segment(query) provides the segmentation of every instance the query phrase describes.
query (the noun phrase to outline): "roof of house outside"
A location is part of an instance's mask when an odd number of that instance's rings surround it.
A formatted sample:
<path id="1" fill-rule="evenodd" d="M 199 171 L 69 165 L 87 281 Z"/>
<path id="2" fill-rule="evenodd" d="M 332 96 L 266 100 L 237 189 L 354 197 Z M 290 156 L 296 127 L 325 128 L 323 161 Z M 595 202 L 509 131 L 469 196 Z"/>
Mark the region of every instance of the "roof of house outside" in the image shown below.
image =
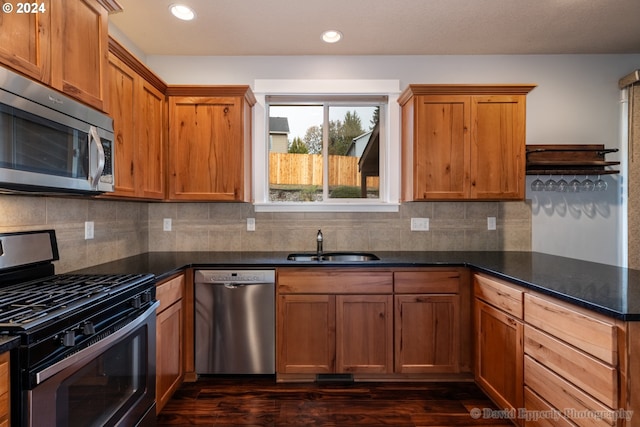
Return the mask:
<path id="1" fill-rule="evenodd" d="M 288 134 L 290 130 L 289 129 L 288 118 L 284 117 L 269 117 L 269 134 Z"/>

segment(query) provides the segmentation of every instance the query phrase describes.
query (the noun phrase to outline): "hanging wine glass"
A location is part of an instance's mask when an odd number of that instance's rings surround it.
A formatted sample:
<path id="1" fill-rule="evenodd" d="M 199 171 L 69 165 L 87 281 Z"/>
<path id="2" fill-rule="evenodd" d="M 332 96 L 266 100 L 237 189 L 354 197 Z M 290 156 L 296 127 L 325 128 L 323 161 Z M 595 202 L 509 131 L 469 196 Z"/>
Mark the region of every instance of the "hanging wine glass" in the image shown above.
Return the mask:
<path id="1" fill-rule="evenodd" d="M 598 175 L 598 177 L 594 184 L 595 186 L 595 190 L 598 191 L 604 191 L 606 190 L 608 185 L 606 181 L 602 179 L 600 175 Z"/>
<path id="2" fill-rule="evenodd" d="M 594 183 L 587 175 L 583 181 L 582 180 L 581 186 L 581 190 L 588 192 L 593 191 L 594 191 L 595 187 Z"/>
<path id="3" fill-rule="evenodd" d="M 562 175 L 561 178 L 557 183 L 557 188 L 555 189 L 559 192 L 567 192 L 569 184 L 568 183 L 564 178 Z"/>
<path id="4" fill-rule="evenodd" d="M 534 191 L 543 191 L 545 186 L 544 182 L 540 179 L 539 174 L 531 184 L 531 190 Z"/>
<path id="5" fill-rule="evenodd" d="M 544 190 L 547 191 L 556 191 L 557 189 L 557 182 L 553 179 L 550 177 L 546 182 L 545 180 L 545 185 Z"/>
<path id="6" fill-rule="evenodd" d="M 568 191 L 574 193 L 576 193 L 580 191 L 581 186 L 581 182 L 574 176 L 574 178 L 569 182 L 569 186 Z"/>

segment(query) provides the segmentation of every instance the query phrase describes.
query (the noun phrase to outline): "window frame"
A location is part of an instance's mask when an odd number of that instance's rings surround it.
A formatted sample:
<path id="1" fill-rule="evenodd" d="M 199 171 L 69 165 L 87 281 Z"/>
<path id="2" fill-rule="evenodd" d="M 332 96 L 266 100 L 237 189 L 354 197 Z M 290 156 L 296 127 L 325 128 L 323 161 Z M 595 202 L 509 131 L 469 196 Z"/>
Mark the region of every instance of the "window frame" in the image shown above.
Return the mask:
<path id="1" fill-rule="evenodd" d="M 254 107 L 253 124 L 253 186 L 254 208 L 256 212 L 397 212 L 399 208 L 400 180 L 400 111 L 397 99 L 400 92 L 398 80 L 254 80 L 254 93 L 257 102 Z M 291 101 L 330 100 L 344 102 L 360 102 L 386 96 L 386 103 L 382 105 L 380 131 L 384 137 L 380 147 L 380 195 L 378 199 L 327 199 L 320 202 L 273 202 L 269 200 L 269 124 L 268 100 L 275 98 L 281 101 L 287 99 Z"/>

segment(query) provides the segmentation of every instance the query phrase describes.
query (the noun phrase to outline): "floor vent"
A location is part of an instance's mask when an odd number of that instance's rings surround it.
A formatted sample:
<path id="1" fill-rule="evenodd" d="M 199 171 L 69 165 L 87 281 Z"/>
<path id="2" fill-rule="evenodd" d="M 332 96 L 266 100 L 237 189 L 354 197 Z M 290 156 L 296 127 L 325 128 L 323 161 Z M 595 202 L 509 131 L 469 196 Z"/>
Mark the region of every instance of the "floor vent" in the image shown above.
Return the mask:
<path id="1" fill-rule="evenodd" d="M 353 383 L 354 379 L 352 374 L 316 374 L 316 383 Z"/>

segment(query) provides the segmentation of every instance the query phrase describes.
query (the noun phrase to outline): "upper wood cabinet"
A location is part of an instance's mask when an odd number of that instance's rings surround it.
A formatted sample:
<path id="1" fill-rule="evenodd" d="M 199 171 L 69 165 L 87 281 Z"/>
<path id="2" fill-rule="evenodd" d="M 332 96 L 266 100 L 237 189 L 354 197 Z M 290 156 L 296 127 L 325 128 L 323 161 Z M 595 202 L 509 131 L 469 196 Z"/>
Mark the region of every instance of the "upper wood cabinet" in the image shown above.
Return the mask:
<path id="1" fill-rule="evenodd" d="M 108 13 L 119 9 L 117 3 L 111 0 L 45 1 L 41 2 L 44 6 L 44 11 L 37 13 L 0 13 L 0 63 L 31 78 L 42 82 L 82 102 L 101 110 L 105 110 L 107 91 L 108 59 Z M 8 2 L 0 1 L 3 5 Z"/>
<path id="2" fill-rule="evenodd" d="M 249 86 L 171 86 L 166 90 L 169 97 L 169 181 L 168 198 L 174 200 L 251 201 L 251 124 L 252 106 L 256 103 Z"/>
<path id="3" fill-rule="evenodd" d="M 109 98 L 108 111 L 114 121 L 115 157 L 114 165 L 116 189 L 110 196 L 131 197 L 145 199 L 163 199 L 165 195 L 165 161 L 164 150 L 166 134 L 166 105 L 164 92 L 167 86 L 114 40 L 110 40 L 109 73 Z"/>
<path id="4" fill-rule="evenodd" d="M 536 86 L 530 85 L 411 85 L 399 96 L 402 112 L 402 197 L 404 201 L 419 200 L 437 200 L 456 199 L 485 200 L 524 199 L 525 181 L 525 112 L 526 94 Z"/>
<path id="5" fill-rule="evenodd" d="M 105 100 L 107 89 L 108 61 L 108 11 L 98 0 L 77 0 L 75 1 L 52 2 L 51 14 L 52 18 L 52 44 L 51 83 L 53 87 L 79 100 L 100 110 L 105 110 Z"/>
<path id="6" fill-rule="evenodd" d="M 51 24 L 50 1 L 43 1 L 47 13 L 22 14 L 16 13 L 0 13 L 0 63 L 35 80 L 50 84 Z M 0 0 L 0 5 L 16 3 Z"/>

